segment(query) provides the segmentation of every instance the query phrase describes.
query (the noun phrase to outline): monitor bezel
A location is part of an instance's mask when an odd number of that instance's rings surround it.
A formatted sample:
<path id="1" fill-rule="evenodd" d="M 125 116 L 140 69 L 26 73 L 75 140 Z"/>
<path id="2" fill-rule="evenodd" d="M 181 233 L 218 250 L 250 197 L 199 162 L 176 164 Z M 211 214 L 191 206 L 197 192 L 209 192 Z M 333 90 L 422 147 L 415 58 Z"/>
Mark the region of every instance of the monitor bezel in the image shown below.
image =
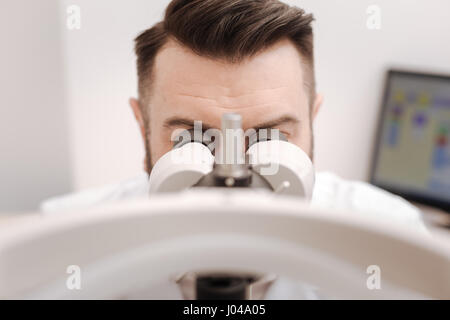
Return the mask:
<path id="1" fill-rule="evenodd" d="M 450 75 L 431 73 L 401 69 L 389 69 L 386 74 L 384 84 L 383 95 L 377 125 L 374 148 L 372 154 L 372 158 L 370 172 L 370 183 L 376 186 L 414 202 L 435 207 L 445 211 L 450 214 L 450 201 L 440 199 L 415 192 L 375 182 L 375 175 L 381 144 L 380 146 L 383 130 L 383 122 L 385 118 L 388 106 L 387 101 L 389 97 L 391 79 L 392 80 L 396 75 L 420 78 L 445 80 L 450 82 Z"/>

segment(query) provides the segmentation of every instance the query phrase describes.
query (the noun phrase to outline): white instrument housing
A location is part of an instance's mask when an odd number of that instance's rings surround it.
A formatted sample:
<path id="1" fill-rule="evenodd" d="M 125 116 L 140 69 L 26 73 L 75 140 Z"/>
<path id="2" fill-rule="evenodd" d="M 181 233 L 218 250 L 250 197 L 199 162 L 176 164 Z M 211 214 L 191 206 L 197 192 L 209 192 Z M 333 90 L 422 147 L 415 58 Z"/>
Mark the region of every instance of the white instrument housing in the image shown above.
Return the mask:
<path id="1" fill-rule="evenodd" d="M 302 149 L 291 143 L 279 140 L 257 142 L 251 146 L 247 152 L 253 171 L 261 175 L 270 185 L 277 194 L 296 196 L 311 200 L 314 184 L 314 167 L 308 156 Z M 158 160 L 152 170 L 150 177 L 150 193 L 180 191 L 191 187 L 213 170 L 214 157 L 208 148 L 201 143 L 193 142 L 172 150 Z"/>
<path id="2" fill-rule="evenodd" d="M 175 148 L 161 157 L 156 163 L 151 172 L 149 184 L 149 189 L 150 193 L 163 192 L 171 192 L 183 190 L 192 186 L 200 180 L 205 175 L 212 171 L 214 161 L 214 157 L 209 149 L 204 144 L 193 142 L 195 143 L 188 143 L 179 148 Z"/>
<path id="3" fill-rule="evenodd" d="M 253 169 L 268 181 L 272 187 L 277 193 L 281 194 L 299 196 L 310 200 L 312 196 L 315 175 L 313 165 L 309 157 L 302 149 L 291 143 L 280 140 L 270 140 L 256 143 L 251 146 L 247 152 Z"/>
<path id="4" fill-rule="evenodd" d="M 342 212 L 313 208 L 300 199 L 276 195 L 265 191 L 212 188 L 198 188 L 175 194 L 157 194 L 153 199 L 103 206 L 81 211 L 65 212 L 60 215 L 24 218 L 0 230 L 0 299 L 26 298 L 35 299 L 109 299 L 130 298 L 183 299 L 174 280 L 180 273 L 194 271 L 248 272 L 264 274 L 273 273 L 289 279 L 294 283 L 306 283 L 318 288 L 324 298 L 389 299 L 427 298 L 448 299 L 450 295 L 450 252 L 448 244 L 398 225 L 367 217 L 363 212 Z M 371 276 L 367 271 L 370 265 L 378 265 L 381 271 L 381 290 L 371 290 L 366 283 Z M 81 273 L 81 290 L 69 290 L 67 283 L 71 277 L 68 266 L 79 266 Z"/>

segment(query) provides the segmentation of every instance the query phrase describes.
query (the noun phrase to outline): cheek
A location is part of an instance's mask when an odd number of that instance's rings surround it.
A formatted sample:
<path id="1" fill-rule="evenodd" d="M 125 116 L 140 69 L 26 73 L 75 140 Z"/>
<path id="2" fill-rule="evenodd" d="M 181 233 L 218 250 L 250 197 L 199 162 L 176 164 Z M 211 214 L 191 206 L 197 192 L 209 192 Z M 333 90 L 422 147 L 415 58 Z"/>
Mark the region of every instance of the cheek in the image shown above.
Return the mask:
<path id="1" fill-rule="evenodd" d="M 169 132 L 165 132 L 161 126 L 151 124 L 150 129 L 149 143 L 150 153 L 152 165 L 154 165 L 159 158 L 172 149 L 173 144 L 170 139 L 171 137 Z"/>
<path id="2" fill-rule="evenodd" d="M 152 134 L 150 138 L 150 147 L 152 164 L 154 165 L 158 159 L 164 155 L 166 153 L 171 150 L 172 146 L 170 139 L 165 140 L 153 134 Z"/>
<path id="3" fill-rule="evenodd" d="M 312 149 L 311 138 L 312 140 L 312 130 L 309 124 L 307 125 L 297 129 L 295 133 L 289 140 L 289 142 L 293 143 L 299 147 L 304 151 L 311 157 Z"/>

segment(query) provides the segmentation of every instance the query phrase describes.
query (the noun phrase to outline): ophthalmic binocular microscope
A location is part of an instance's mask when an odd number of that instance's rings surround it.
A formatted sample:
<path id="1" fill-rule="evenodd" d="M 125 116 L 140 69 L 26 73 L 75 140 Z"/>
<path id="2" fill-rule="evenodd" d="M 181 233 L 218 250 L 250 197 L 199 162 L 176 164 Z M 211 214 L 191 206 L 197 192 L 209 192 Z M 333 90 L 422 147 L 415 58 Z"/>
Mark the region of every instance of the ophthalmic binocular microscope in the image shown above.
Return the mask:
<path id="1" fill-rule="evenodd" d="M 314 183 L 314 172 L 312 163 L 307 154 L 297 146 L 288 142 L 285 136 L 276 129 L 249 130 L 244 133 L 242 126 L 242 120 L 239 114 L 227 113 L 222 116 L 222 128 L 210 134 L 194 131 L 197 129 L 185 130 L 175 137 L 173 149 L 167 153 L 155 164 L 150 177 L 150 193 L 171 192 L 180 191 L 187 188 L 222 188 L 224 192 L 236 191 L 240 188 L 248 188 L 261 189 L 268 192 L 305 198 L 310 200 Z M 248 285 L 257 280 L 254 275 L 236 275 L 219 273 L 191 274 L 180 278 L 180 283 L 191 281 L 190 292 L 184 296 L 199 299 L 248 299 Z"/>

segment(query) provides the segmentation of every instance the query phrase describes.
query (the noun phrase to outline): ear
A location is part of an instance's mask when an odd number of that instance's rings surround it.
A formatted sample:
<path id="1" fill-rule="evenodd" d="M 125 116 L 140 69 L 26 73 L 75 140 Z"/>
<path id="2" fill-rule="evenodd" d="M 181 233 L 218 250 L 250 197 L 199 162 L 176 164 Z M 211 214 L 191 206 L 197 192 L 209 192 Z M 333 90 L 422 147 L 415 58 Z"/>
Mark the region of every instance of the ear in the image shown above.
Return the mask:
<path id="1" fill-rule="evenodd" d="M 129 103 L 133 111 L 135 118 L 138 123 L 143 139 L 145 138 L 145 128 L 144 121 L 141 109 L 138 100 L 134 98 L 130 98 L 129 101 Z"/>
<path id="2" fill-rule="evenodd" d="M 312 113 L 312 119 L 314 120 L 318 113 L 320 109 L 323 102 L 323 95 L 318 93 L 316 93 L 313 106 Z"/>
<path id="3" fill-rule="evenodd" d="M 142 109 L 138 100 L 134 98 L 130 98 L 129 103 L 131 107 L 134 114 L 136 120 L 139 126 L 145 149 L 144 168 L 147 173 L 150 174 L 151 169 L 150 162 L 149 150 L 146 149 L 150 147 L 146 145 L 148 141 L 146 138 L 146 130 L 144 118 L 142 113 Z"/>

